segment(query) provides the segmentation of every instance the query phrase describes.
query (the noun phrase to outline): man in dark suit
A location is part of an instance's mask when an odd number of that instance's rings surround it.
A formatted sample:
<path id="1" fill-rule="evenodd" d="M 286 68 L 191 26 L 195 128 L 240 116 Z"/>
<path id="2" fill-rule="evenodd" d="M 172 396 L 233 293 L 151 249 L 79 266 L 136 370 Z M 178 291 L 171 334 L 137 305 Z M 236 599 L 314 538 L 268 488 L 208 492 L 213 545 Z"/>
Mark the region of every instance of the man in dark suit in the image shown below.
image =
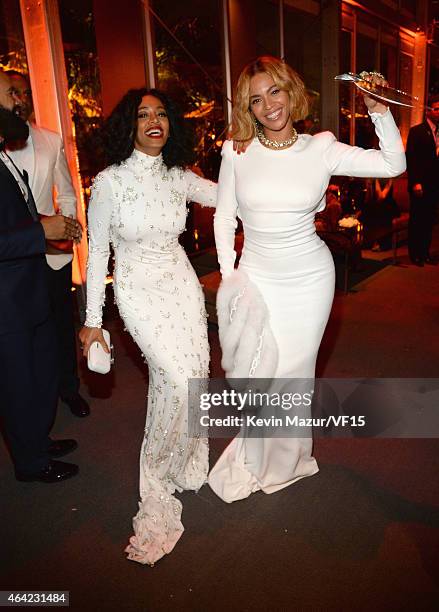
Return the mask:
<path id="1" fill-rule="evenodd" d="M 28 126 L 11 112 L 15 103 L 9 78 L 0 70 L 0 390 L 0 406 L 4 429 L 15 468 L 16 478 L 21 481 L 57 482 L 75 475 L 79 471 L 76 465 L 55 460 L 77 447 L 75 440 L 50 441 L 49 434 L 55 414 L 57 394 L 56 340 L 51 319 L 45 262 L 46 240 L 80 239 L 81 229 L 76 220 L 58 215 L 40 221 L 26 175 L 21 173 L 3 150 L 5 140 L 27 138 Z"/>
<path id="2" fill-rule="evenodd" d="M 76 195 L 74 191 L 61 137 L 56 133 L 29 123 L 29 138 L 24 142 L 7 142 L 6 148 L 8 155 L 20 170 L 26 170 L 29 176 L 29 181 L 38 212 L 45 216 L 54 215 L 56 210 L 67 217 L 76 218 Z M 86 417 L 91 413 L 87 402 L 79 393 L 80 383 L 77 366 L 76 339 L 73 316 L 71 287 L 72 283 L 72 262 L 73 256 L 70 242 L 66 243 L 67 251 L 54 250 L 46 255 L 49 293 L 58 342 L 59 396 L 75 416 Z M 7 73 L 11 80 L 15 97 L 20 101 L 13 110 L 28 123 L 33 113 L 33 104 L 29 82 L 24 75 L 10 70 Z"/>
<path id="3" fill-rule="evenodd" d="M 434 264 L 429 251 L 432 237 L 432 233 L 439 196 L 439 93 L 429 98 L 429 108 L 426 113 L 426 118 L 424 122 L 411 128 L 408 136 L 406 152 L 407 159 L 408 187 L 410 198 L 410 213 L 408 242 L 410 259 L 415 265 Z"/>

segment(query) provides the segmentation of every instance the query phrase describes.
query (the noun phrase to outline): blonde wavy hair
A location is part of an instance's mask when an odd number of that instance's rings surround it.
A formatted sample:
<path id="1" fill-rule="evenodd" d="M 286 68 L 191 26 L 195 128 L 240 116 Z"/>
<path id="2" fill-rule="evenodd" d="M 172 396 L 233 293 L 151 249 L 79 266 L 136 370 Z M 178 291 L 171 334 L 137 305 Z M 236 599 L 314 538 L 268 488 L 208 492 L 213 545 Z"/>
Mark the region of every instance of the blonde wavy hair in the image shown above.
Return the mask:
<path id="1" fill-rule="evenodd" d="M 298 74 L 287 64 L 283 60 L 270 56 L 261 56 L 247 65 L 240 74 L 236 87 L 232 115 L 232 124 L 231 137 L 238 141 L 247 141 L 253 139 L 256 135 L 256 127 L 250 107 L 250 82 L 252 77 L 259 73 L 265 73 L 269 75 L 277 86 L 289 94 L 290 104 L 290 114 L 293 122 L 298 121 L 307 115 L 309 104 L 304 83 Z"/>

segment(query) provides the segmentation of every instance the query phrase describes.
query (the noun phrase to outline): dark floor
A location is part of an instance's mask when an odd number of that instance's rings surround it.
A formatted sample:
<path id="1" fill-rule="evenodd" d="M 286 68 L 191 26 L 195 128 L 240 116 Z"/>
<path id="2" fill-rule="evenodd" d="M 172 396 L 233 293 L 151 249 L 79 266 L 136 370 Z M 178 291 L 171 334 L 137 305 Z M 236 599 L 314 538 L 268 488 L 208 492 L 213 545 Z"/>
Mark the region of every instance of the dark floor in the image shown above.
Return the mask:
<path id="1" fill-rule="evenodd" d="M 4 447 L 0 445 L 1 499 L 1 589 L 69 590 L 72 610 L 201 611 L 346 610 L 438 610 L 439 601 L 439 440 L 367 439 L 316 440 L 315 453 L 321 472 L 272 495 L 254 494 L 249 499 L 229 505 L 220 501 L 206 485 L 199 493 L 182 493 L 184 534 L 173 552 L 152 568 L 127 561 L 123 551 L 131 532 L 130 522 L 137 506 L 138 456 L 144 423 L 147 372 L 132 342 L 111 310 L 107 323 L 116 346 L 116 366 L 109 377 L 89 374 L 81 362 L 84 394 L 92 401 L 92 415 L 85 420 L 75 419 L 60 405 L 53 437 L 76 437 L 81 447 L 70 457 L 81 465 L 79 477 L 56 485 L 16 483 Z M 384 266 L 345 296 L 338 293 L 319 357 L 318 373 L 330 377 L 439 377 L 439 267 L 416 268 L 407 264 L 406 254 L 402 250 L 402 266 Z M 216 328 L 210 330 L 213 375 L 221 375 Z M 212 463 L 224 441 L 212 441 Z"/>

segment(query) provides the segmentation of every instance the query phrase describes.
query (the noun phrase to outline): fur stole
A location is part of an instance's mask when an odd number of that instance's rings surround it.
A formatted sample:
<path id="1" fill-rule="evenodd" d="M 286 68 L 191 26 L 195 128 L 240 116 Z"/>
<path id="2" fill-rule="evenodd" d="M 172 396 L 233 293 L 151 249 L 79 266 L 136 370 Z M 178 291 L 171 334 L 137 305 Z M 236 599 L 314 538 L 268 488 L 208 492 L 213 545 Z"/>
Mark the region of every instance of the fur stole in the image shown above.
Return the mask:
<path id="1" fill-rule="evenodd" d="M 249 378 L 268 379 L 274 376 L 277 368 L 278 358 L 278 350 L 276 342 L 269 324 L 269 312 L 261 293 L 244 272 L 235 270 L 231 275 L 222 280 L 217 296 L 217 309 L 219 332 L 219 338 L 222 350 L 222 365 L 227 379 L 240 378 L 245 383 Z"/>

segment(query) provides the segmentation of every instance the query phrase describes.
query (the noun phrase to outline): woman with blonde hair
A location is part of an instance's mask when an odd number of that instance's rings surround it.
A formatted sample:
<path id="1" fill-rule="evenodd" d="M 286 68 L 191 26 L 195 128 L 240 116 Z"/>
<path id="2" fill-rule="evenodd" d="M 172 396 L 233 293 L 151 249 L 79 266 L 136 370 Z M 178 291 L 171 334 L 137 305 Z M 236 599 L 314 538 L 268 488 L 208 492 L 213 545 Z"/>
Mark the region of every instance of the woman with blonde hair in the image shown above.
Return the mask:
<path id="1" fill-rule="evenodd" d="M 366 150 L 338 142 L 332 133 L 324 132 L 314 135 L 296 133 L 293 123 L 307 115 L 308 107 L 305 86 L 296 72 L 280 59 L 264 56 L 246 66 L 238 79 L 233 112 L 233 141 L 249 143 L 241 155 L 234 151 L 232 140 L 223 145 L 214 233 L 223 282 L 218 297 L 218 309 L 223 350 L 223 366 L 227 374 L 261 378 L 273 378 L 271 391 L 281 379 L 314 379 L 316 358 L 332 305 L 335 279 L 333 259 L 326 245 L 316 234 L 314 216 L 325 207 L 325 193 L 332 175 L 391 177 L 401 174 L 406 168 L 404 150 L 400 135 L 389 109 L 371 96 L 365 94 L 364 99 L 380 143 L 380 150 Z M 243 499 L 256 490 L 272 493 L 318 471 L 317 463 L 312 456 L 312 437 L 282 437 L 289 434 L 278 429 L 272 437 L 238 437 L 227 447 L 209 475 L 209 483 L 217 495 L 227 502 Z M 234 242 L 237 214 L 241 218 L 244 231 L 244 246 L 238 270 L 234 270 L 235 257 Z M 238 320 L 239 301 L 247 310 L 247 333 L 233 339 L 231 319 Z M 381 75 L 372 72 L 367 78 L 379 84 L 386 83 Z M 253 343 L 246 341 L 249 337 L 257 338 Z M 252 306 L 259 315 L 252 316 Z"/>

